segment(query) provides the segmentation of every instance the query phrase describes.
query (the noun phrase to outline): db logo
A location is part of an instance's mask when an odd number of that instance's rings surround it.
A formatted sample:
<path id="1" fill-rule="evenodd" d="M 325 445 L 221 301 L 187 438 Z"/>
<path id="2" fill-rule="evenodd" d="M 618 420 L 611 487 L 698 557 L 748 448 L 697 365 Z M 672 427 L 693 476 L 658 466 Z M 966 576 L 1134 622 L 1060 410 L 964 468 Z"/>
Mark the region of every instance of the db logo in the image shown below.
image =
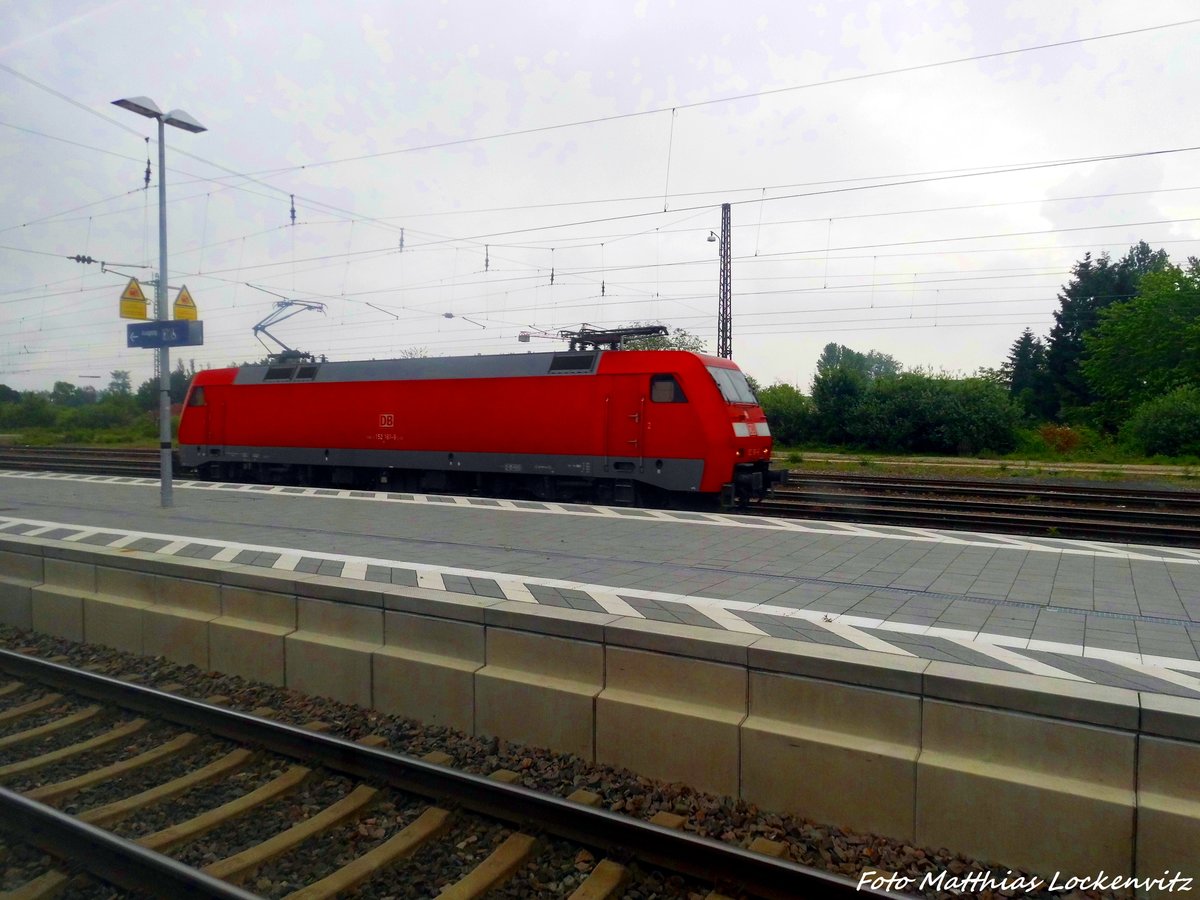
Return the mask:
<path id="1" fill-rule="evenodd" d="M 380 414 L 379 419 L 379 426 L 383 428 L 389 428 L 394 427 L 394 414 Z"/>

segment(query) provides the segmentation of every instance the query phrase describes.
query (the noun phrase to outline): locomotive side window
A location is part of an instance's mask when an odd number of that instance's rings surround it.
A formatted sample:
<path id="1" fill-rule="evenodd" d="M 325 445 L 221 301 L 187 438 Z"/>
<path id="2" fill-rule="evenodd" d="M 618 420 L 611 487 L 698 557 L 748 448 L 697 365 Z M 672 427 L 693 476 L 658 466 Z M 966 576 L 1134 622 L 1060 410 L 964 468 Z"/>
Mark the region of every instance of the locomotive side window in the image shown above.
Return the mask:
<path id="1" fill-rule="evenodd" d="M 674 376 L 669 374 L 661 374 L 651 376 L 651 401 L 658 403 L 686 403 L 687 399 L 682 388 Z"/>
<path id="2" fill-rule="evenodd" d="M 193 389 L 188 399 L 188 406 L 197 407 L 206 405 L 203 386 L 200 386 Z"/>
<path id="3" fill-rule="evenodd" d="M 726 402 L 755 404 L 757 401 L 745 377 L 739 370 L 713 366 L 708 366 L 707 368 L 720 390 Z"/>

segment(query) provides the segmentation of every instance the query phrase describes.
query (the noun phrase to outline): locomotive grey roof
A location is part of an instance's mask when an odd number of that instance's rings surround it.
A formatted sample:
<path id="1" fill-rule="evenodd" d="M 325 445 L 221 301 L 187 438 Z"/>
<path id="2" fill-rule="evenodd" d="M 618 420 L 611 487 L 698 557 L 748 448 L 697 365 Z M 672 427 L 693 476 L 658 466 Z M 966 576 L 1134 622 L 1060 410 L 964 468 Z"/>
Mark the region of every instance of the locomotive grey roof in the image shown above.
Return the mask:
<path id="1" fill-rule="evenodd" d="M 367 381 L 464 379 L 583 374 L 590 374 L 595 371 L 599 358 L 605 351 L 511 354 L 478 356 L 327 362 L 282 363 L 275 365 L 256 365 L 240 367 L 234 384 L 279 383 L 293 381 L 328 383 Z"/>

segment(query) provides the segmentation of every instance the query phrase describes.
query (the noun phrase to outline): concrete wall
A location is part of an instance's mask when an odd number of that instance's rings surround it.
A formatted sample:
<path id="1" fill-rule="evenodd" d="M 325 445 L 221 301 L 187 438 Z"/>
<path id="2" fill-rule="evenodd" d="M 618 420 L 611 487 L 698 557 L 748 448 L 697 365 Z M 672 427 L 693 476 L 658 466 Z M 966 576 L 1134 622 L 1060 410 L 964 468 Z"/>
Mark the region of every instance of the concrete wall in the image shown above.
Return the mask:
<path id="1" fill-rule="evenodd" d="M 384 585 L 12 537 L 0 539 L 0 622 L 240 675 L 479 734 L 544 746 L 822 821 L 1042 873 L 1162 875 L 1164 868 L 1200 879 L 1200 701 L 896 656 L 394 585 Z"/>

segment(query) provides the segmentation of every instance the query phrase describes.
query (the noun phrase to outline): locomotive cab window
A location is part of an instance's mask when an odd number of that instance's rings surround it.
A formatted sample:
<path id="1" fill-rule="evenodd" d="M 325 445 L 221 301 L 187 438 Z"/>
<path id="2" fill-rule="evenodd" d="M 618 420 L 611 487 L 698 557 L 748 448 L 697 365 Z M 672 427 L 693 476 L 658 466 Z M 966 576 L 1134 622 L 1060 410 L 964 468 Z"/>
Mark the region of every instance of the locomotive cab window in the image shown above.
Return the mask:
<path id="1" fill-rule="evenodd" d="M 743 374 L 740 370 L 714 366 L 708 366 L 707 368 L 727 403 L 757 404 L 757 400 Z"/>
<path id="2" fill-rule="evenodd" d="M 204 390 L 202 386 L 195 387 L 189 396 L 187 405 L 193 407 L 198 407 L 206 405 Z"/>
<path id="3" fill-rule="evenodd" d="M 675 376 L 668 374 L 660 374 L 651 376 L 651 401 L 658 403 L 686 403 L 687 399 Z"/>

